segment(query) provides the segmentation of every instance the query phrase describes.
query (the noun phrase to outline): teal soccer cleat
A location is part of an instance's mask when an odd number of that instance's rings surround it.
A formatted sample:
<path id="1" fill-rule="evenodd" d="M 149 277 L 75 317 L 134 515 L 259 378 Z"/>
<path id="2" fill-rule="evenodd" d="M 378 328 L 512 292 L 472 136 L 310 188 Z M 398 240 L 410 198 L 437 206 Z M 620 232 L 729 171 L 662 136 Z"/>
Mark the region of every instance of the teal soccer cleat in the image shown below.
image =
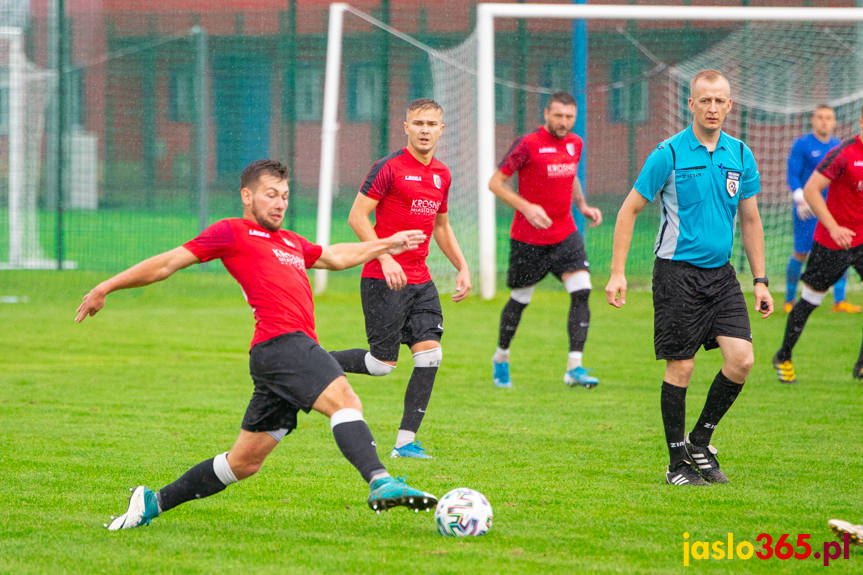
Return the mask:
<path id="1" fill-rule="evenodd" d="M 123 529 L 129 529 L 145 525 L 149 525 L 154 518 L 158 517 L 160 513 L 155 493 L 145 486 L 138 486 L 132 490 L 127 510 L 123 515 L 116 517 L 111 517 L 112 521 L 108 524 L 103 525 L 109 530 L 112 531 Z"/>
<path id="2" fill-rule="evenodd" d="M 493 361 L 493 381 L 495 386 L 501 388 L 512 388 L 512 383 L 509 371 L 509 362 L 497 362 Z"/>
<path id="3" fill-rule="evenodd" d="M 433 495 L 408 486 L 402 477 L 395 478 L 388 476 L 373 481 L 370 485 L 370 493 L 367 501 L 370 508 L 378 513 L 397 506 L 405 506 L 417 512 L 421 510 L 429 511 L 437 505 L 437 498 Z"/>
<path id="4" fill-rule="evenodd" d="M 566 372 L 563 379 L 566 385 L 572 387 L 577 385 L 587 389 L 595 388 L 599 383 L 599 379 L 589 374 L 589 370 L 581 366 L 579 366 Z"/>
<path id="5" fill-rule="evenodd" d="M 425 450 L 417 440 L 401 447 L 394 447 L 390 454 L 391 458 L 398 458 L 403 457 L 407 458 L 430 459 L 433 457 L 425 453 Z"/>

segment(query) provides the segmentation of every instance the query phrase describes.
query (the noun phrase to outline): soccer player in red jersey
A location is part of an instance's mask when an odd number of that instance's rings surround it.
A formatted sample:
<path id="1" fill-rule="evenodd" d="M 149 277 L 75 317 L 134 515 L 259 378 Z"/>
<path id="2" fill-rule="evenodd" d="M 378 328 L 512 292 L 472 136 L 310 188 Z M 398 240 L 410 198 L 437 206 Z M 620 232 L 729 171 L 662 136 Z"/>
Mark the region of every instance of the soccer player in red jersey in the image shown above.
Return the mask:
<path id="1" fill-rule="evenodd" d="M 291 231 L 281 229 L 289 194 L 286 166 L 271 160 L 259 160 L 246 167 L 241 178 L 243 217 L 217 221 L 188 243 L 143 261 L 97 285 L 84 298 L 77 310 L 76 323 L 96 314 L 104 305 L 107 294 L 122 289 L 144 286 L 162 280 L 187 266 L 219 258 L 241 286 L 245 297 L 254 312 L 256 326 L 250 349 L 250 371 L 255 388 L 243 420 L 240 433 L 231 450 L 195 465 L 175 481 L 155 493 L 143 485 L 134 489 L 126 512 L 105 525 L 110 531 L 147 525 L 160 514 L 184 502 L 213 495 L 233 483 L 255 474 L 281 439 L 296 427 L 298 410 L 315 410 L 329 417 L 334 438 L 341 451 L 370 485 L 369 506 L 378 512 L 400 504 L 415 509 L 431 509 L 437 498 L 390 477 L 377 455 L 374 440 L 362 414 L 362 406 L 336 361 L 318 344 L 315 332 L 313 298 L 305 269 L 312 267 L 337 270 L 348 268 L 385 254 L 397 255 L 416 248 L 428 239 L 420 230 L 399 231 L 384 239 L 320 247 Z"/>
<path id="2" fill-rule="evenodd" d="M 444 329 L 439 296 L 426 264 L 429 243 L 427 239 L 418 249 L 396 255 L 385 254 L 368 262 L 362 270 L 361 293 L 369 349 L 350 349 L 332 353 L 346 372 L 379 376 L 388 374 L 396 367 L 400 345 L 405 343 L 413 354 L 414 366 L 404 397 L 404 411 L 391 457 L 431 458 L 415 438 L 427 408 L 442 355 L 440 340 Z M 457 270 L 455 294 L 451 298 L 456 303 L 467 297 L 471 287 L 469 268 L 449 222 L 447 203 L 451 178 L 449 169 L 434 157 L 437 142 L 444 128 L 442 107 L 431 99 L 420 99 L 409 104 L 404 125 L 408 146 L 375 162 L 360 189 L 350 212 L 348 223 L 361 241 L 369 241 L 407 229 L 419 229 L 435 239 L 441 250 Z M 375 225 L 371 221 L 371 213 L 375 213 Z"/>
<path id="3" fill-rule="evenodd" d="M 594 387 L 600 382 L 582 366 L 582 356 L 590 321 L 588 302 L 591 286 L 588 261 L 583 241 L 577 230 L 571 211 L 572 203 L 595 227 L 601 223 L 602 215 L 599 209 L 586 203 L 577 173 L 582 147 L 581 137 L 571 133 L 577 113 L 575 99 L 566 92 L 551 94 L 544 112 L 545 125 L 515 141 L 489 182 L 489 189 L 500 199 L 515 209 L 510 235 L 511 243 L 507 282 L 512 294 L 501 314 L 498 346 L 493 357 L 495 386 L 508 388 L 512 386 L 509 370 L 509 346 L 519 324 L 522 313 L 531 300 L 535 285 L 551 272 L 561 281 L 571 297 L 568 324 L 570 346 L 564 381 L 569 386 Z M 518 171 L 518 193 L 506 182 Z"/>
<path id="4" fill-rule="evenodd" d="M 863 108 L 859 120 L 860 134 L 843 142 L 827 154 L 809 178 L 804 187 L 804 200 L 818 219 L 814 237 L 814 244 L 801 279 L 804 285 L 801 294 L 788 316 L 782 345 L 772 359 L 780 383 L 796 383 L 796 375 L 791 361 L 792 351 L 804 328 L 809 315 L 821 304 L 828 289 L 851 267 L 863 276 L 863 184 Z M 853 370 L 853 377 L 863 380 L 863 343 Z M 821 193 L 829 184 L 830 190 L 825 203 Z"/>

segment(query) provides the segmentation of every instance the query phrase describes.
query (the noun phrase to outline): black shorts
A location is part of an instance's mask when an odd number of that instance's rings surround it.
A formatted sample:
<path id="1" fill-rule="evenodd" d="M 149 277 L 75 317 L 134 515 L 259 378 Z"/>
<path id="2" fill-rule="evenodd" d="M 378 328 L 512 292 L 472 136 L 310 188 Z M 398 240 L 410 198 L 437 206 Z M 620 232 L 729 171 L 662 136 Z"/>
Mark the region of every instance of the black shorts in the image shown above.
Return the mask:
<path id="1" fill-rule="evenodd" d="M 319 396 L 329 384 L 344 373 L 335 359 L 309 336 L 301 332 L 292 332 L 255 344 L 250 353 L 250 373 L 254 383 L 254 391 L 241 425 L 245 431 L 262 432 L 286 429 L 290 432 L 296 427 L 298 410 L 309 411 Z"/>
<path id="2" fill-rule="evenodd" d="M 560 279 L 563 273 L 585 270 L 589 270 L 589 264 L 584 243 L 579 233 L 575 231 L 558 244 L 538 245 L 526 243 L 511 239 L 510 244 L 509 266 L 507 277 L 507 285 L 510 289 L 527 287 L 537 284 L 550 272 Z"/>
<path id="3" fill-rule="evenodd" d="M 842 277 L 849 267 L 854 267 L 858 274 L 863 278 L 863 244 L 847 250 L 840 249 L 836 250 L 827 248 L 817 242 L 813 242 L 813 246 L 807 261 L 805 272 L 801 275 L 801 280 L 815 292 L 825 292 Z"/>
<path id="4" fill-rule="evenodd" d="M 716 268 L 700 268 L 687 263 L 657 258 L 654 265 L 653 278 L 654 324 L 654 345 L 657 359 L 680 360 L 693 358 L 700 346 L 708 350 L 717 347 L 716 336 L 727 336 L 751 341 L 751 329 L 745 300 L 733 267 L 729 264 Z"/>
<path id="5" fill-rule="evenodd" d="M 416 343 L 429 340 L 440 341 L 443 331 L 443 319 L 439 296 L 433 281 L 420 284 L 409 284 L 399 291 L 391 290 L 383 279 L 369 278 L 361 278 L 361 296 L 366 328 L 367 338 L 372 356 L 380 361 L 397 361 L 400 344 L 412 346 Z"/>

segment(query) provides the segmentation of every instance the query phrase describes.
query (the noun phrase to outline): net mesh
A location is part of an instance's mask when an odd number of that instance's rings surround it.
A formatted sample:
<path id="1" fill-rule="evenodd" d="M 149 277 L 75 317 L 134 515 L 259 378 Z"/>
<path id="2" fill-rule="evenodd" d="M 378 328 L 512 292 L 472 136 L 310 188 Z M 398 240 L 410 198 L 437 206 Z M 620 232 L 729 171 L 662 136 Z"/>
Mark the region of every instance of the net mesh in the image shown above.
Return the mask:
<path id="1" fill-rule="evenodd" d="M 278 158 L 290 166 L 292 195 L 286 226 L 315 239 L 328 6 L 319 2 L 264 0 L 257 2 L 88 3 L 68 1 L 62 23 L 53 2 L 0 2 L 0 22 L 21 30 L 21 51 L 28 64 L 25 110 L 10 110 L 8 41 L 0 39 L 0 262 L 10 262 L 10 241 L 19 242 L 35 260 L 76 262 L 78 268 L 113 272 L 192 238 L 203 223 L 239 214 L 238 176 L 246 162 L 262 157 Z M 683 128 L 689 120 L 686 99 L 687 82 L 696 69 L 715 66 L 730 76 L 736 101 L 726 128 L 749 143 L 759 163 L 764 190 L 759 199 L 767 233 L 768 273 L 781 276 L 791 248 L 790 201 L 785 182 L 785 159 L 793 139 L 809 131 L 809 111 L 823 101 L 836 107 L 838 138 L 854 135 L 861 102 L 861 28 L 854 24 L 587 21 L 585 104 L 579 112 L 585 122 L 584 186 L 590 202 L 603 210 L 606 223 L 585 233 L 594 275 L 607 274 L 611 252 L 614 215 L 655 143 Z M 388 32 L 355 12 L 345 14 L 332 242 L 356 239 L 346 222 L 348 210 L 372 162 L 405 145 L 402 123 L 407 103 L 418 97 L 433 97 L 444 106 L 446 127 L 437 154 L 454 173 L 449 216 L 477 280 L 477 193 L 476 172 L 476 41 L 472 34 L 476 2 L 459 0 L 371 1 L 356 6 L 392 27 Z M 557 90 L 577 91 L 574 23 L 566 19 L 504 20 L 495 23 L 495 159 L 500 159 L 515 137 L 540 126 L 547 93 Z M 627 268 L 632 279 L 649 277 L 659 214 L 652 205 L 639 217 Z M 511 210 L 497 202 L 497 266 L 499 280 L 506 267 Z M 434 246 L 429 261 L 443 292 L 449 290 L 455 275 L 450 264 Z M 24 163 L 10 149 L 10 117 L 25 120 Z M 25 202 L 27 214 L 10 230 L 10 181 L 22 181 L 14 197 Z M 853 5 L 853 1 L 809 0 L 807 5 Z M 66 126 L 63 158 L 57 148 L 59 126 Z M 58 66 L 58 47 L 65 47 L 66 62 Z M 57 107 L 62 84 L 64 108 Z"/>

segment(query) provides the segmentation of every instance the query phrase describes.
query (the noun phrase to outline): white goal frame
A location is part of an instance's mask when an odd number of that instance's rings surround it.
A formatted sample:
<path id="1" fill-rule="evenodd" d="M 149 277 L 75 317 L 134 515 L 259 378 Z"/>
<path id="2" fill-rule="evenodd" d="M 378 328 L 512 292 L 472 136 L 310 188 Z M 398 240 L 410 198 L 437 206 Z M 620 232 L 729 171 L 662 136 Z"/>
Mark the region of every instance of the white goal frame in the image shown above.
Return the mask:
<path id="1" fill-rule="evenodd" d="M 841 8 L 694 6 L 649 5 L 525 4 L 478 3 L 476 7 L 477 61 L 477 171 L 479 271 L 479 289 L 482 299 L 494 298 L 496 290 L 496 242 L 495 197 L 488 189 L 488 183 L 495 170 L 494 25 L 498 18 L 596 20 L 770 21 L 825 22 L 863 22 L 863 8 Z M 329 245 L 335 161 L 335 146 L 338 129 L 337 115 L 342 44 L 343 14 L 351 9 L 347 3 L 335 3 L 330 6 L 321 142 L 317 242 L 322 245 Z M 315 270 L 315 292 L 320 293 L 326 288 L 326 271 Z"/>

